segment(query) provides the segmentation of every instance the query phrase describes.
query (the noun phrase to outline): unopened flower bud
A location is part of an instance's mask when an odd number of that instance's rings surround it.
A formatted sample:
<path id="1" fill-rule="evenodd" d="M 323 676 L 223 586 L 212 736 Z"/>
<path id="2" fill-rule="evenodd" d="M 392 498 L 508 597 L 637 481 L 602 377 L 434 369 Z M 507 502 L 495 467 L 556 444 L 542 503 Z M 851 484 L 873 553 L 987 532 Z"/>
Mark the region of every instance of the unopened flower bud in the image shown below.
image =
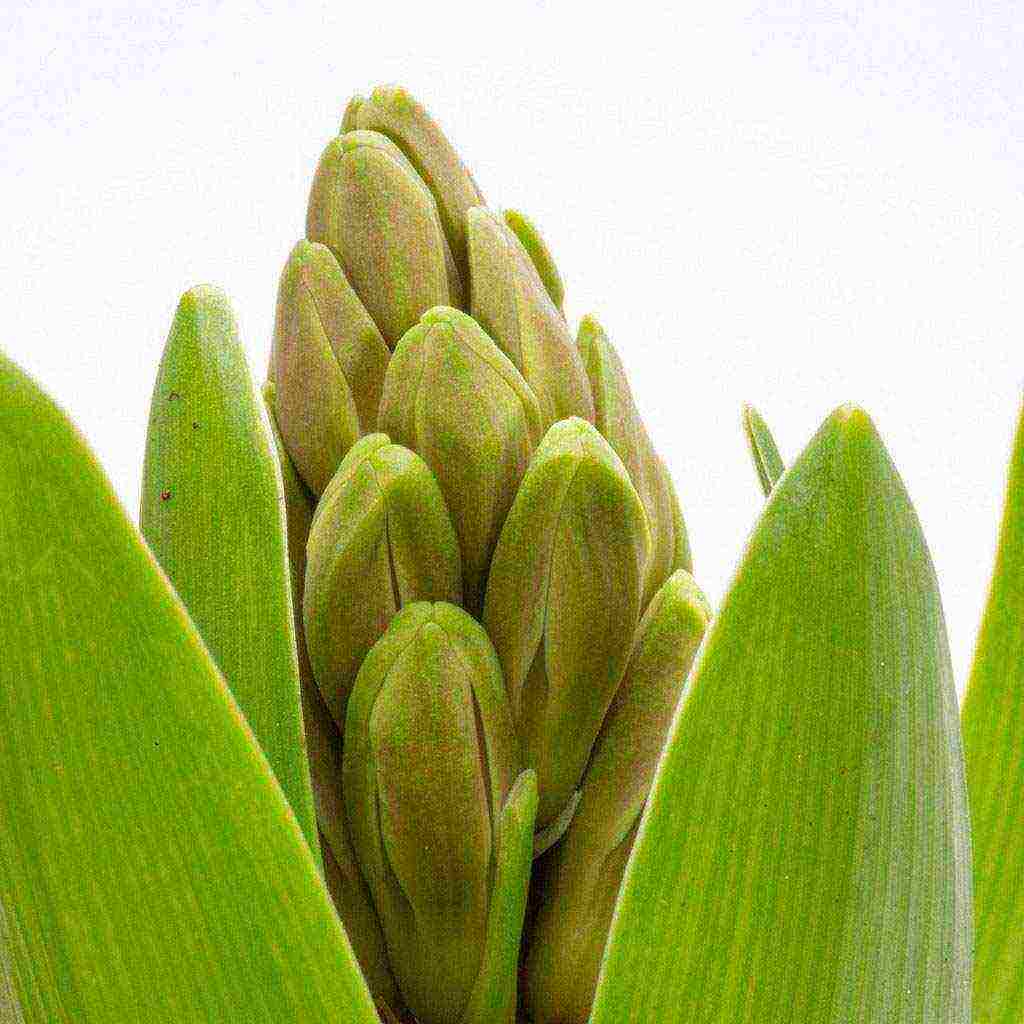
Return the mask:
<path id="1" fill-rule="evenodd" d="M 375 325 L 354 292 L 328 247 L 303 240 L 294 247 L 280 280 L 270 370 L 276 387 L 279 424 L 288 451 L 306 485 L 319 496 L 356 438 L 375 429 L 383 379 L 390 353 Z"/>
<path id="2" fill-rule="evenodd" d="M 390 347 L 394 345 L 423 312 L 437 304 L 462 304 L 462 284 L 442 229 L 435 199 L 404 154 L 391 140 L 376 132 L 357 130 L 340 135 L 329 143 L 319 162 L 311 190 L 307 218 L 307 237 L 328 246 L 335 254 L 347 278 Z"/>
<path id="3" fill-rule="evenodd" d="M 454 309 L 440 308 L 429 311 L 398 345 L 387 370 L 381 404 L 380 424 L 395 440 L 417 451 L 434 471 L 445 497 L 461 545 L 464 604 L 474 614 L 479 612 L 489 562 L 503 522 L 541 432 L 539 410 L 534 395 L 516 369 L 472 318 Z"/>
<path id="4" fill-rule="evenodd" d="M 364 660 L 349 703 L 344 752 L 344 793 L 353 842 L 382 924 L 390 960 L 400 990 L 420 1024 L 458 1024 L 473 994 L 488 938 L 488 918 L 495 876 L 498 822 L 519 770 L 519 755 L 499 662 L 481 626 L 464 611 L 449 604 L 413 603 L 402 610 Z M 525 894 L 526 863 L 519 884 Z"/>
<path id="5" fill-rule="evenodd" d="M 575 418 L 554 424 L 539 446 L 519 488 L 496 547 L 487 584 L 483 621 L 501 660 L 527 767 L 537 771 L 539 794 L 538 826 L 548 825 L 566 805 L 580 781 L 594 741 L 627 664 L 640 611 L 641 587 L 648 546 L 648 529 L 643 507 L 618 456 L 590 423 Z"/>
<path id="6" fill-rule="evenodd" d="M 534 1024 L 586 1024 L 617 895 L 662 748 L 692 662 L 710 619 L 710 607 L 689 573 L 679 569 L 659 589 L 641 620 L 629 665 L 606 716 L 580 789 L 580 800 L 567 832 L 539 866 L 539 909 L 533 925 L 527 969 L 527 1004 Z"/>
<path id="7" fill-rule="evenodd" d="M 472 176 L 438 125 L 422 105 L 401 86 L 379 86 L 365 99 L 353 104 L 346 113 L 346 120 L 352 127 L 376 131 L 389 137 L 402 151 L 431 191 L 436 200 L 442 226 L 461 273 L 465 276 L 467 267 L 465 215 L 468 208 L 483 204 L 483 198 Z"/>
<path id="8" fill-rule="evenodd" d="M 344 725 L 345 705 L 364 655 L 383 633 L 396 610 L 415 600 L 461 600 L 461 573 L 457 541 L 440 488 L 426 463 L 412 451 L 390 442 L 386 435 L 375 434 L 362 438 L 343 461 L 317 507 L 308 542 L 308 562 L 303 605 L 306 641 L 313 670 L 324 700 L 340 727 Z"/>
<path id="9" fill-rule="evenodd" d="M 467 221 L 471 289 L 470 309 L 474 317 L 511 360 L 537 395 L 545 428 L 558 420 L 574 416 L 594 421 L 594 406 L 583 362 L 562 315 L 553 302 L 529 255 L 517 236 L 501 218 L 482 206 L 468 210 Z"/>
<path id="10" fill-rule="evenodd" d="M 587 315 L 581 322 L 578 334 L 578 345 L 584 361 L 593 393 L 597 427 L 621 459 L 643 503 L 651 531 L 651 548 L 645 572 L 644 601 L 645 605 L 665 580 L 678 568 L 692 569 L 689 544 L 677 496 L 665 464 L 655 451 L 638 411 L 619 356 L 596 318 Z"/>

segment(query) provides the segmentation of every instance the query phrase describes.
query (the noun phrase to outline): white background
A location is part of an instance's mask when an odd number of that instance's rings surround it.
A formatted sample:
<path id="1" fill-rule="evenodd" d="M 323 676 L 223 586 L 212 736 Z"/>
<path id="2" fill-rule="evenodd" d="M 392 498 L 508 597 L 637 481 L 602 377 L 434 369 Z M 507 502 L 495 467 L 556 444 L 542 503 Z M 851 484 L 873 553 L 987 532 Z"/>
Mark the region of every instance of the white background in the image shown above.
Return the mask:
<path id="1" fill-rule="evenodd" d="M 256 374 L 264 374 L 279 267 L 303 229 L 307 182 L 351 92 L 399 80 L 426 101 L 470 164 L 491 204 L 527 209 L 542 226 L 567 281 L 569 317 L 598 311 L 621 351 L 649 427 L 673 469 L 686 509 L 700 579 L 714 601 L 721 598 L 761 501 L 738 424 L 741 401 L 755 401 L 773 426 L 786 458 L 793 457 L 833 406 L 852 399 L 871 411 L 923 519 L 942 585 L 959 685 L 963 685 L 987 584 L 1024 361 L 1024 199 L 1024 23 L 1017 3 L 825 2 L 816 0 L 710 4 L 418 3 L 31 3 L 4 1 L 0 31 L 0 346 L 41 380 L 80 424 L 134 515 L 151 385 L 179 292 L 205 280 L 232 294 Z"/>

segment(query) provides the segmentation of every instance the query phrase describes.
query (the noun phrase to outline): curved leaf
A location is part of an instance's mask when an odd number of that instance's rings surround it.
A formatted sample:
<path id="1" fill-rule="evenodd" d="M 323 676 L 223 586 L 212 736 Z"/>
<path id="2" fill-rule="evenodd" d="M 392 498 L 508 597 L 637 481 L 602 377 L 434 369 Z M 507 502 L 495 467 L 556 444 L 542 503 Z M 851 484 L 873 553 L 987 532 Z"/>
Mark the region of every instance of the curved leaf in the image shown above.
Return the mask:
<path id="1" fill-rule="evenodd" d="M 956 705 L 943 618 L 932 565 L 906 492 L 869 419 L 859 410 L 841 409 L 830 418 L 771 494 L 679 708 L 621 891 L 593 1011 L 594 1024 L 687 1022 L 833 1024 L 968 1024 L 971 931 L 969 843 Z"/>
<path id="2" fill-rule="evenodd" d="M 302 720 L 282 482 L 262 396 L 254 388 L 228 300 L 213 288 L 199 287 L 182 296 L 167 342 L 152 399 L 140 514 L 140 529 L 186 607 L 264 750 L 317 858 L 319 849 Z"/>
<path id="3" fill-rule="evenodd" d="M 27 1024 L 234 1021 L 374 1024 L 373 1006 L 293 812 L 178 597 L 114 497 L 108 481 L 67 419 L 16 367 L 0 356 L 0 701 L 5 721 L 0 733 L 0 903 L 6 910 L 11 970 L 22 1015 Z"/>
<path id="4" fill-rule="evenodd" d="M 1015 438 L 995 567 L 962 713 L 974 852 L 975 925 L 974 1018 L 978 1024 L 1020 1024 L 1024 1019 L 1024 590 L 1020 584 L 1024 576 L 1024 415 L 1022 411 Z"/>

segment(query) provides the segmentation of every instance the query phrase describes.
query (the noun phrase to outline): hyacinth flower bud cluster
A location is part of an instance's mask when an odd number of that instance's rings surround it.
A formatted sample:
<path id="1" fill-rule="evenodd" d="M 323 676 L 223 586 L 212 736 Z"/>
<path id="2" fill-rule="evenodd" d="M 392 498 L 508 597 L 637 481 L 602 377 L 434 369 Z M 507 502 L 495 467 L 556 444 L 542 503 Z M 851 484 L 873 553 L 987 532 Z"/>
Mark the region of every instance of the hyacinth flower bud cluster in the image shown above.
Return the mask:
<path id="1" fill-rule="evenodd" d="M 388 86 L 350 103 L 313 176 L 304 238 L 295 245 L 281 275 L 266 397 L 276 432 L 285 486 L 306 733 L 327 884 L 382 1017 L 433 1024 L 529 1020 L 542 1024 L 586 1021 L 614 904 L 667 730 L 711 612 L 693 579 L 685 525 L 672 481 L 641 420 L 618 353 L 596 319 L 585 317 L 575 337 L 563 313 L 564 283 L 543 238 L 525 214 L 493 211 L 438 125 L 405 90 Z"/>

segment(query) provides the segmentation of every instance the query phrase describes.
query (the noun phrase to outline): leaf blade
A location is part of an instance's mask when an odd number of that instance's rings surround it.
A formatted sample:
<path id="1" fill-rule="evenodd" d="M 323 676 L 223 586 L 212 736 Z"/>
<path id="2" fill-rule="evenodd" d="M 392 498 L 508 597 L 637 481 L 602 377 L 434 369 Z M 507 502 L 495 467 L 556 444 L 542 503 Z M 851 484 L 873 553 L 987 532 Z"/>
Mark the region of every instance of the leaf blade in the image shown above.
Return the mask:
<path id="1" fill-rule="evenodd" d="M 629 1021 L 798 1021 L 802 1024 L 831 1024 L 836 1021 L 966 1024 L 969 1016 L 970 892 L 967 820 L 952 674 L 934 574 L 915 515 L 896 472 L 866 415 L 844 408 L 832 416 L 770 496 L 677 714 L 620 895 L 591 1020 L 595 1024 Z"/>
<path id="2" fill-rule="evenodd" d="M 752 461 L 764 494 L 766 498 L 783 473 L 785 467 L 773 436 L 761 415 L 753 406 L 745 405 L 742 414 L 743 427 Z"/>
<path id="3" fill-rule="evenodd" d="M 0 705 L 6 709 L 0 751 L 4 798 L 0 803 L 0 902 L 6 910 L 10 964 L 21 1011 L 29 1024 L 66 1020 L 116 1024 L 129 1020 L 353 1021 L 374 1024 L 372 1004 L 293 812 L 181 603 L 121 508 L 98 464 L 64 415 L 12 364 L 0 355 L 0 637 Z"/>
<path id="4" fill-rule="evenodd" d="M 965 753 L 974 844 L 974 874 L 976 923 L 974 996 L 976 1021 L 986 1024 L 1018 1024 L 1024 1017 L 1024 874 L 1024 832 L 1020 809 L 1024 780 L 1024 673 L 1021 668 L 1024 639 L 1024 595 L 1019 584 L 1024 570 L 1024 414 L 1022 410 L 1013 444 L 995 565 L 962 711 Z"/>
<path id="5" fill-rule="evenodd" d="M 147 441 L 140 519 L 142 533 L 177 591 L 257 737 L 298 818 L 315 857 L 320 854 L 303 728 L 283 493 L 279 465 L 262 396 L 254 388 L 228 300 L 213 288 L 199 287 L 183 295 L 168 338 L 154 390 Z"/>

